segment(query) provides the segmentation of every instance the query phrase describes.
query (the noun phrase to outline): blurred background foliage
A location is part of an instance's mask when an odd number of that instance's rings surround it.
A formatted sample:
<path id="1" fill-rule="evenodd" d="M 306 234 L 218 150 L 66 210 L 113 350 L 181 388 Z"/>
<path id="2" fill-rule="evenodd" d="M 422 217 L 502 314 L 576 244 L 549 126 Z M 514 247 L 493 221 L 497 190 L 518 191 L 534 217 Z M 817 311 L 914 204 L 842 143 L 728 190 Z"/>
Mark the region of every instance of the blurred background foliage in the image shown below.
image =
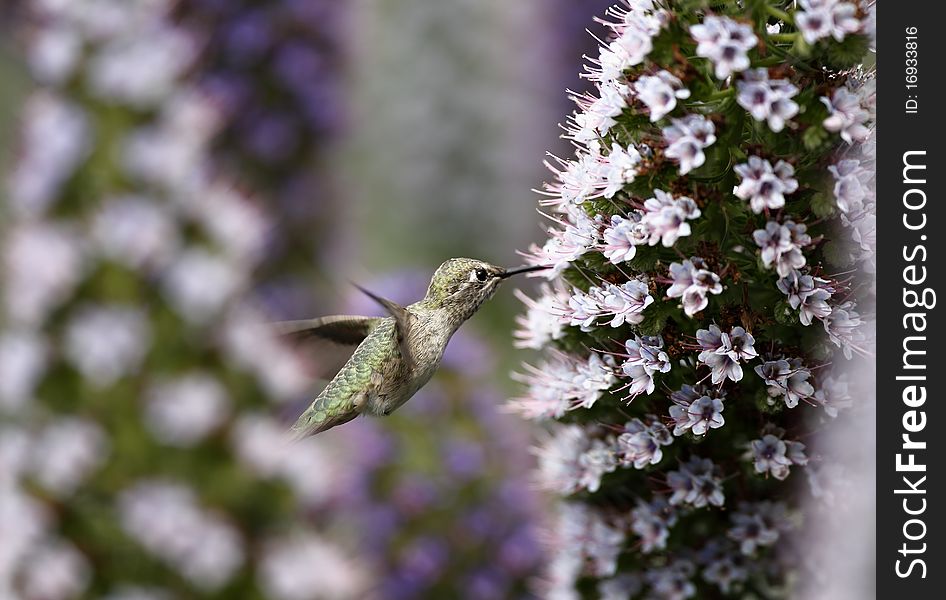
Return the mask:
<path id="1" fill-rule="evenodd" d="M 595 45 L 583 30 L 607 3 L 596 1 L 301 1 L 32 0 L 3 13 L 0 49 L 0 166 L 9 176 L 1 190 L 4 314 L 0 326 L 0 509 L 0 596 L 40 600 L 77 597 L 138 598 L 522 598 L 542 558 L 538 533 L 544 504 L 529 486 L 528 433 L 498 408 L 510 389 L 512 296 L 507 289 L 453 340 L 441 374 L 401 412 L 382 422 L 361 420 L 289 451 L 280 445 L 279 429 L 311 398 L 294 360 L 258 327 L 265 320 L 377 310 L 351 291 L 350 279 L 404 303 L 420 297 L 435 266 L 450 256 L 470 255 L 509 265 L 539 232 L 531 192 L 544 177 L 540 158 L 557 144 L 566 87 L 579 88 L 580 55 Z M 37 293 L 49 310 L 20 311 Z"/>

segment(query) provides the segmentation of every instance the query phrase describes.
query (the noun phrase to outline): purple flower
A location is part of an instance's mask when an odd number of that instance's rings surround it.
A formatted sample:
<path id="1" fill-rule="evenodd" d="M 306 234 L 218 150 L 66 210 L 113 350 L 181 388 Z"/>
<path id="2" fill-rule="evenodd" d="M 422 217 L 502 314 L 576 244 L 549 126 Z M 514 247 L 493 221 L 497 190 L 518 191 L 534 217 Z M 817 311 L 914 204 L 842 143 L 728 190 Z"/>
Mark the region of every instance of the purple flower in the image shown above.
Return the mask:
<path id="1" fill-rule="evenodd" d="M 679 79 L 665 70 L 661 70 L 654 75 L 646 75 L 639 78 L 633 85 L 637 98 L 646 105 L 650 112 L 650 122 L 656 122 L 675 109 L 678 99 L 684 99 L 690 97 L 690 92 Z"/>
<path id="2" fill-rule="evenodd" d="M 698 56 L 710 59 L 715 64 L 715 74 L 718 80 L 725 79 L 736 72 L 746 70 L 751 64 L 746 52 L 751 49 L 759 42 L 750 25 L 739 23 L 725 17 L 707 16 L 702 23 L 690 27 L 691 36 L 698 42 L 696 52 Z"/>
<path id="3" fill-rule="evenodd" d="M 609 226 L 604 230 L 602 250 L 605 257 L 615 264 L 620 264 L 631 260 L 635 257 L 637 246 L 649 244 L 650 234 L 648 226 L 642 222 L 642 212 L 634 211 L 627 216 L 613 215 Z"/>
<path id="4" fill-rule="evenodd" d="M 641 221 L 649 233 L 649 245 L 654 246 L 660 241 L 664 247 L 672 247 L 679 237 L 689 236 L 691 232 L 690 226 L 686 221 L 700 217 L 701 212 L 693 200 L 685 195 L 675 199 L 670 193 L 655 188 L 653 197 L 645 201 Z"/>
<path id="5" fill-rule="evenodd" d="M 777 542 L 780 536 L 779 530 L 766 517 L 766 507 L 761 505 L 769 503 L 760 503 L 756 505 L 743 504 L 731 517 L 732 525 L 728 532 L 729 537 L 738 543 L 741 551 L 744 555 L 754 555 L 759 547 L 771 546 Z"/>
<path id="6" fill-rule="evenodd" d="M 743 372 L 740 362 L 753 359 L 758 355 L 753 347 L 754 339 L 743 327 L 734 327 L 730 333 L 723 333 L 714 323 L 708 330 L 702 329 L 697 331 L 696 336 L 702 350 L 698 357 L 699 361 L 711 367 L 713 384 L 718 384 L 723 382 L 727 379 L 737 382 L 743 378 Z"/>
<path id="7" fill-rule="evenodd" d="M 792 177 L 795 169 L 788 163 L 780 160 L 774 167 L 770 162 L 755 156 L 750 156 L 748 162 L 736 166 L 735 171 L 742 179 L 741 184 L 734 189 L 734 193 L 737 197 L 750 202 L 750 206 L 754 213 L 758 214 L 767 209 L 779 209 L 785 205 L 785 194 L 789 194 L 798 189 L 798 181 Z"/>
<path id="8" fill-rule="evenodd" d="M 834 193 L 837 207 L 842 212 L 846 214 L 863 210 L 865 202 L 871 195 L 869 184 L 873 177 L 871 170 L 861 168 L 860 160 L 852 159 L 839 160 L 835 165 L 828 166 L 829 171 L 835 179 Z"/>
<path id="9" fill-rule="evenodd" d="M 656 550 L 665 550 L 670 529 L 677 521 L 676 511 L 672 508 L 662 496 L 655 496 L 653 500 L 648 503 L 638 499 L 637 506 L 631 513 L 631 530 L 640 538 L 641 550 L 645 555 Z"/>
<path id="10" fill-rule="evenodd" d="M 708 294 L 719 295 L 723 289 L 718 276 L 707 269 L 704 260 L 698 257 L 693 257 L 681 263 L 671 263 L 669 268 L 673 283 L 667 291 L 667 296 L 671 298 L 681 297 L 685 314 L 691 317 L 696 313 L 704 309 L 708 304 Z"/>
<path id="11" fill-rule="evenodd" d="M 688 462 L 681 465 L 679 469 L 668 473 L 667 482 L 673 492 L 668 503 L 675 505 L 685 503 L 697 508 L 711 504 L 718 507 L 723 506 L 725 500 L 720 479 L 716 474 L 716 467 L 710 459 L 702 459 L 693 455 Z"/>
<path id="12" fill-rule="evenodd" d="M 706 434 L 709 429 L 722 427 L 725 423 L 722 413 L 725 408 L 721 399 L 703 396 L 686 405 L 676 404 L 670 407 L 670 416 L 675 421 L 674 435 L 681 435 L 688 429 L 698 436 Z"/>
<path id="13" fill-rule="evenodd" d="M 823 319 L 831 313 L 831 308 L 828 302 L 835 290 L 827 280 L 816 278 L 810 275 L 802 275 L 798 270 L 794 270 L 786 276 L 780 279 L 777 284 L 778 289 L 787 296 L 788 303 L 794 309 L 799 310 L 799 321 L 806 326 L 810 325 L 814 318 Z"/>
<path id="14" fill-rule="evenodd" d="M 664 128 L 663 133 L 668 146 L 665 152 L 666 156 L 679 162 L 680 167 L 679 172 L 682 176 L 705 163 L 703 149 L 711 145 L 716 141 L 714 124 L 702 115 L 692 114 L 680 119 L 672 119 L 672 125 Z"/>
<path id="15" fill-rule="evenodd" d="M 686 560 L 677 559 L 668 566 L 659 568 L 651 568 L 646 573 L 646 578 L 654 593 L 653 597 L 671 600 L 682 600 L 696 596 L 697 590 L 691 580 L 695 572 L 694 564 Z"/>
<path id="16" fill-rule="evenodd" d="M 829 116 L 823 121 L 823 125 L 828 131 L 839 132 L 842 139 L 849 144 L 866 140 L 871 131 L 863 125 L 870 119 L 869 113 L 861 107 L 859 96 L 843 87 L 836 89 L 830 100 L 826 98 L 821 98 L 822 103 L 829 109 Z"/>
<path id="17" fill-rule="evenodd" d="M 671 367 L 669 357 L 663 350 L 663 339 L 659 336 L 635 336 L 634 340 L 628 340 L 625 344 L 627 355 L 624 365 L 642 366 L 649 374 L 670 372 Z"/>
<path id="18" fill-rule="evenodd" d="M 798 113 L 799 107 L 792 99 L 798 92 L 797 87 L 785 80 L 769 80 L 767 69 L 759 68 L 746 73 L 741 81 L 737 82 L 738 95 L 737 102 L 751 114 L 756 121 L 767 121 L 770 129 L 776 133 L 783 129 L 786 122 Z"/>
<path id="19" fill-rule="evenodd" d="M 781 224 L 774 221 L 769 221 L 764 229 L 756 230 L 753 234 L 753 239 L 760 248 L 763 264 L 767 267 L 774 265 L 780 277 L 786 277 L 794 270 L 799 269 L 806 264 L 805 256 L 800 250 L 811 243 L 811 238 L 806 233 L 806 226 L 789 220 Z"/>
<path id="20" fill-rule="evenodd" d="M 647 466 L 659 463 L 663 456 L 661 447 L 672 444 L 672 438 L 666 427 L 653 415 L 648 415 L 646 424 L 639 419 L 634 419 L 625 425 L 625 431 L 617 439 L 617 447 L 621 457 L 621 463 L 625 466 L 633 465 L 637 469 L 642 469 Z"/>
<path id="21" fill-rule="evenodd" d="M 808 381 L 811 375 L 810 371 L 803 366 L 800 359 L 785 360 L 768 361 L 755 367 L 755 371 L 764 381 L 768 387 L 768 393 L 771 398 L 783 397 L 787 408 L 794 408 L 800 400 L 810 398 L 814 393 L 814 388 Z"/>
<path id="22" fill-rule="evenodd" d="M 824 378 L 814 396 L 814 400 L 823 406 L 826 413 L 831 417 L 836 417 L 841 409 L 847 409 L 853 405 L 853 399 L 849 390 L 849 383 L 847 379 L 847 374 L 844 373 L 836 377 L 832 376 Z"/>
<path id="23" fill-rule="evenodd" d="M 843 41 L 848 34 L 860 32 L 862 25 L 857 16 L 857 4 L 840 0 L 799 0 L 799 6 L 802 10 L 795 11 L 795 23 L 807 43 L 812 44 L 823 38 L 831 36 L 838 42 Z"/>
<path id="24" fill-rule="evenodd" d="M 756 473 L 763 474 L 769 473 L 779 480 L 784 480 L 788 475 L 793 462 L 787 455 L 788 447 L 786 442 L 772 434 L 768 434 L 759 439 L 753 440 L 750 444 L 750 457 Z M 796 449 L 796 457 L 800 451 Z"/>

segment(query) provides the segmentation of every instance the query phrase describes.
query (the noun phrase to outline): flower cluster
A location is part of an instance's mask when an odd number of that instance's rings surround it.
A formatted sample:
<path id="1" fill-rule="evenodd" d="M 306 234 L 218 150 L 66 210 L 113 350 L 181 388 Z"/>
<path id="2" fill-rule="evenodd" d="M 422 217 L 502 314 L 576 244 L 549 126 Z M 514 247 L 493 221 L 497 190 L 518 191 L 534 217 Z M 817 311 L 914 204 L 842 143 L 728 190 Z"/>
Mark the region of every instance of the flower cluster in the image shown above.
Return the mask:
<path id="1" fill-rule="evenodd" d="M 281 600 L 321 597 L 361 598 L 371 578 L 340 539 L 329 541 L 317 517 L 341 492 L 310 473 L 337 473 L 336 461 L 318 444 L 287 446 L 274 404 L 304 394 L 309 381 L 299 359 L 273 335 L 244 292 L 262 256 L 272 218 L 257 202 L 214 168 L 210 152 L 227 116 L 191 75 L 199 70 L 201 39 L 179 25 L 170 1 L 103 0 L 95 2 L 34 2 L 25 7 L 26 57 L 38 88 L 26 102 L 18 157 L 11 169 L 0 253 L 0 500 L 1 506 L 0 597 L 62 599 L 85 597 L 140 598 L 234 596 L 249 588 Z M 316 560 L 332 572 L 313 584 L 306 568 L 285 559 L 289 554 Z"/>
<path id="2" fill-rule="evenodd" d="M 338 209 L 338 186 L 325 159 L 345 131 L 347 110 L 343 89 L 343 70 L 347 62 L 344 34 L 348 10 L 332 0 L 295 1 L 262 8 L 255 0 L 224 2 L 197 0 L 176 5 L 173 17 L 201 41 L 200 69 L 194 75 L 193 84 L 211 99 L 221 113 L 221 125 L 211 148 L 216 168 L 226 171 L 235 181 L 265 195 L 277 209 L 279 230 L 278 243 L 270 243 L 256 271 L 254 284 L 268 312 L 286 319 L 315 312 L 328 292 L 293 275 L 299 271 L 325 268 L 309 257 L 330 253 L 331 231 L 326 216 Z"/>
<path id="3" fill-rule="evenodd" d="M 863 2 L 729 3 L 698 10 L 685 4 L 630 0 L 608 11 L 602 49 L 584 73 L 598 91 L 581 96 L 564 129 L 576 148 L 575 157 L 558 159 L 542 202 L 556 223 L 544 248 L 527 254 L 529 262 L 555 267 L 536 274 L 549 280 L 536 301 L 521 295 L 528 308 L 517 337 L 546 352 L 546 363 L 523 378 L 530 387 L 511 407 L 533 419 L 558 420 L 539 447 L 539 482 L 563 496 L 566 525 L 584 524 L 585 536 L 557 535 L 542 592 L 550 596 L 576 599 L 592 577 L 603 598 L 735 597 L 789 583 L 800 563 L 787 540 L 806 517 L 799 477 L 830 472 L 831 456 L 810 433 L 838 422 L 854 401 L 845 369 L 869 352 L 875 219 L 873 181 L 874 88 L 871 73 L 856 65 L 871 43 L 870 8 Z M 578 365 L 606 363 L 607 378 L 592 372 L 584 383 Z"/>

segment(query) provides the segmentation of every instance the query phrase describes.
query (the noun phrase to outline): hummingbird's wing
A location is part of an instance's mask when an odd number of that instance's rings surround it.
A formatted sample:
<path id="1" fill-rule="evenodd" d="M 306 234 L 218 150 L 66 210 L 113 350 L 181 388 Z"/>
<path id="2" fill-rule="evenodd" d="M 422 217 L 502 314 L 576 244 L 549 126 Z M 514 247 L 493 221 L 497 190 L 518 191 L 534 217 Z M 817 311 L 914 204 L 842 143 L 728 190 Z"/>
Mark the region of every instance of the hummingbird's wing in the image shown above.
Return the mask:
<path id="1" fill-rule="evenodd" d="M 291 429 L 293 437 L 298 439 L 325 431 L 337 425 L 350 421 L 363 411 L 372 399 L 377 399 L 383 388 L 385 374 L 390 368 L 391 362 L 396 354 L 396 325 L 394 319 L 384 318 L 362 344 L 358 346 L 351 358 L 298 419 Z"/>
<path id="2" fill-rule="evenodd" d="M 413 322 L 413 315 L 404 307 L 394 302 L 374 294 L 356 284 L 357 288 L 383 307 L 394 319 L 396 326 L 396 337 L 404 367 L 408 371 L 412 371 L 415 363 L 408 341 L 410 332 Z"/>
<path id="3" fill-rule="evenodd" d="M 374 317 L 343 315 L 337 315 L 312 319 L 280 322 L 273 325 L 278 334 L 282 335 L 312 358 L 315 365 L 315 376 L 319 379 L 332 379 L 351 356 L 359 344 L 372 332 L 384 318 Z"/>

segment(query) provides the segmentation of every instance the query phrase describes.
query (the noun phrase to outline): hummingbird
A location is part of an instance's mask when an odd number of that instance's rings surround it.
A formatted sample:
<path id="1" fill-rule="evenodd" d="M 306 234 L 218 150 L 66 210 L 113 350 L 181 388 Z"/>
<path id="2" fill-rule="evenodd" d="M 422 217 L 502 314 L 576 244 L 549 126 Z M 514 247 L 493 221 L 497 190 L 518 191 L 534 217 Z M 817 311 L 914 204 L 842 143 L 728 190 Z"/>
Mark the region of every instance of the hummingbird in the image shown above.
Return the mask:
<path id="1" fill-rule="evenodd" d="M 507 269 L 478 260 L 466 258 L 452 258 L 440 265 L 433 275 L 424 298 L 405 307 L 359 287 L 359 289 L 383 307 L 389 316 L 379 317 L 341 315 L 278 323 L 277 331 L 297 343 L 311 346 L 319 353 L 348 357 L 339 371 L 330 365 L 317 374 L 320 378 L 333 378 L 291 428 L 292 437 L 299 439 L 322 432 L 350 421 L 360 414 L 386 417 L 400 407 L 431 379 L 441 361 L 448 342 L 461 325 L 495 294 L 501 282 L 514 275 L 548 268 L 544 266 L 531 266 Z"/>

